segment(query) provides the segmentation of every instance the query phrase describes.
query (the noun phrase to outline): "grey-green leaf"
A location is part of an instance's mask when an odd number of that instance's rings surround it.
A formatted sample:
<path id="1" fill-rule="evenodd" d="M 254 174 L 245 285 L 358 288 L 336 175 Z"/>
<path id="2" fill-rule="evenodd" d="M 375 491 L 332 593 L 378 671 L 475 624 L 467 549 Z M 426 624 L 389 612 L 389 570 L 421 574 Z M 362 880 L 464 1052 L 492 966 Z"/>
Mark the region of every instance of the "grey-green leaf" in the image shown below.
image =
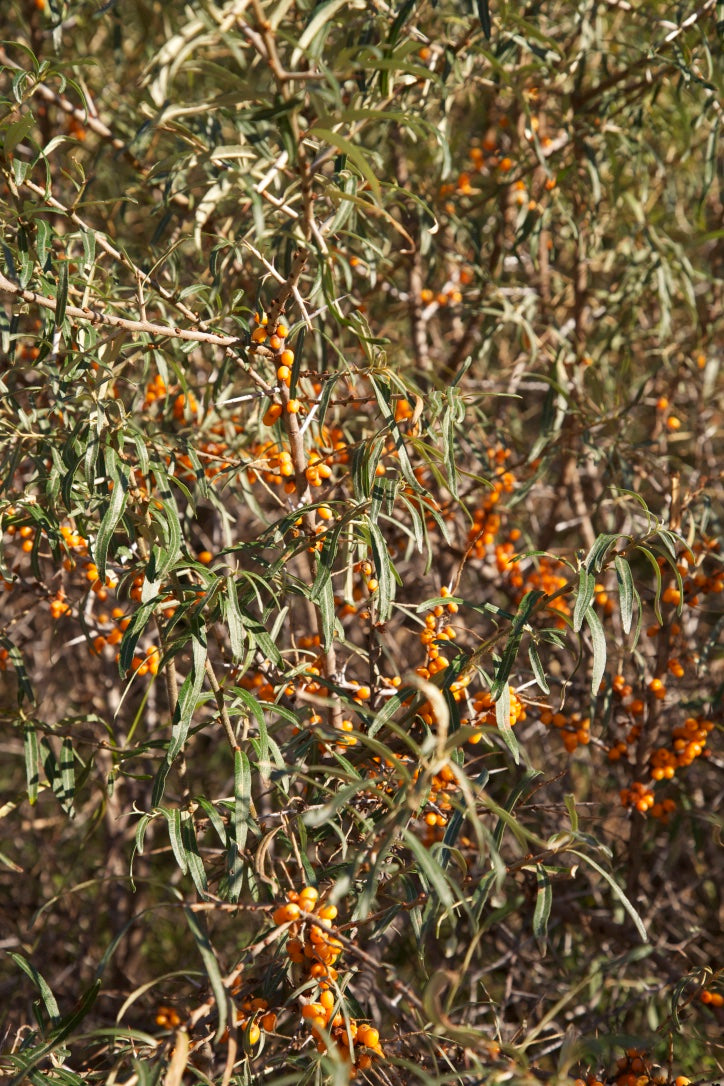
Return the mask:
<path id="1" fill-rule="evenodd" d="M 593 660 L 591 685 L 593 696 L 597 695 L 605 669 L 607 654 L 607 648 L 605 635 L 602 624 L 593 607 L 589 607 L 585 614 L 585 618 L 591 633 L 593 652 Z"/>
<path id="2" fill-rule="evenodd" d="M 577 633 L 581 629 L 584 618 L 593 598 L 595 590 L 595 577 L 593 573 L 589 573 L 584 567 L 579 572 L 579 584 L 573 616 L 573 628 Z"/>
<path id="3" fill-rule="evenodd" d="M 619 594 L 622 628 L 627 635 L 630 631 L 633 613 L 634 585 L 630 565 L 621 555 L 617 555 L 614 560 Z"/>

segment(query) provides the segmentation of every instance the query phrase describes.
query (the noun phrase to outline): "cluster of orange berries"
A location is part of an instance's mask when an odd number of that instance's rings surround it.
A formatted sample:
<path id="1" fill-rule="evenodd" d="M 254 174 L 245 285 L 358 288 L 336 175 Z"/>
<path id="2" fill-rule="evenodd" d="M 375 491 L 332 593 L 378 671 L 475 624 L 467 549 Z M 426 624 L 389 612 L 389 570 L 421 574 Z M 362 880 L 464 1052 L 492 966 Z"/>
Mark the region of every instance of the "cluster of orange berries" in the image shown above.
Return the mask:
<path id="1" fill-rule="evenodd" d="M 701 1002 L 712 1007 L 718 1008 L 724 1006 L 724 995 L 721 993 L 705 989 L 700 993 L 699 998 Z"/>
<path id="2" fill-rule="evenodd" d="M 72 612 L 72 608 L 66 599 L 65 592 L 62 587 L 58 589 L 55 595 L 51 600 L 49 605 L 51 616 L 55 621 L 62 617 L 69 616 Z"/>
<path id="3" fill-rule="evenodd" d="M 673 750 L 659 748 L 651 754 L 651 774 L 654 780 L 671 779 L 674 775 L 676 769 L 689 766 L 696 758 L 708 755 L 707 737 L 714 728 L 714 722 L 700 717 L 687 717 L 683 724 L 674 728 L 671 733 Z"/>
<path id="4" fill-rule="evenodd" d="M 468 539 L 472 547 L 472 554 L 478 558 L 484 558 L 489 547 L 494 546 L 501 526 L 501 517 L 496 508 L 502 496 L 513 491 L 516 483 L 516 478 L 513 472 L 504 469 L 505 462 L 511 456 L 511 450 L 504 447 L 489 447 L 487 451 L 488 458 L 496 473 L 491 485 L 473 514 L 473 522 L 468 533 Z M 514 530 L 509 536 L 508 544 L 496 546 L 496 557 L 499 573 L 507 569 L 514 550 L 513 543 L 520 539 L 520 531 Z"/>
<path id="5" fill-rule="evenodd" d="M 262 346 L 271 352 L 276 368 L 276 377 L 279 382 L 289 388 L 291 384 L 292 370 L 295 359 L 294 352 L 286 346 L 285 341 L 290 329 L 280 320 L 274 328 L 270 330 L 268 316 L 256 314 L 254 319 L 257 325 L 251 333 L 251 352 Z M 270 426 L 280 418 L 284 409 L 283 405 L 276 400 L 272 400 L 263 417 L 264 424 Z M 286 412 L 291 415 L 300 413 L 302 405 L 298 399 L 286 399 Z"/>
<path id="6" fill-rule="evenodd" d="M 429 847 L 434 842 L 442 839 L 452 806 L 451 796 L 460 790 L 454 773 L 449 765 L 444 765 L 432 778 L 430 785 L 430 790 L 422 817 L 425 827 L 425 834 L 422 841 Z"/>
<path id="7" fill-rule="evenodd" d="M 634 1048 L 626 1049 L 625 1055 L 616 1060 L 616 1068 L 613 1078 L 615 1086 L 661 1086 L 669 1081 L 669 1077 L 663 1069 L 655 1067 L 648 1058 L 646 1053 Z M 689 1086 L 690 1081 L 688 1077 L 681 1075 L 674 1079 L 673 1086 Z"/>
<path id="8" fill-rule="evenodd" d="M 309 455 L 308 460 L 308 465 L 305 472 L 306 479 L 310 486 L 315 487 L 321 486 L 323 482 L 331 478 L 333 472 L 327 458 L 319 454 L 316 450 L 312 450 Z"/>
<path id="9" fill-rule="evenodd" d="M 540 713 L 540 721 L 547 726 L 558 730 L 566 751 L 571 754 L 580 746 L 587 746 L 590 742 L 590 717 L 584 717 L 578 712 L 567 714 L 547 708 Z"/>
<path id="10" fill-rule="evenodd" d="M 682 1074 L 671 1080 L 665 1070 L 652 1063 L 645 1052 L 635 1048 L 630 1048 L 616 1062 L 615 1072 L 610 1078 L 606 1076 L 605 1081 L 610 1081 L 616 1086 L 685 1086 L 689 1086 L 691 1080 Z M 591 1073 L 585 1078 L 574 1079 L 573 1086 L 604 1086 L 604 1078 Z"/>
<path id="11" fill-rule="evenodd" d="M 312 449 L 309 453 L 305 470 L 306 481 L 312 488 L 321 487 L 333 477 L 333 464 L 346 464 L 349 460 L 348 446 L 341 429 L 337 427 L 330 428 L 323 426 L 321 432 L 315 440 L 323 451 Z M 270 458 L 270 469 L 276 477 L 264 476 L 265 480 L 274 485 L 284 484 L 285 490 L 290 493 L 295 489 L 296 484 L 291 482 L 291 477 L 295 475 L 289 451 L 272 443 L 264 443 L 255 450 L 256 456 Z M 281 413 L 281 406 L 273 403 L 264 416 L 264 422 L 270 426 Z M 332 510 L 327 505 L 322 505 L 316 510 L 321 520 L 331 520 L 333 516 Z M 249 475 L 250 481 L 255 481 L 255 475 L 250 470 Z"/>
<path id="12" fill-rule="evenodd" d="M 273 920 L 276 925 L 290 925 L 285 950 L 292 963 L 305 966 L 310 977 L 319 980 L 337 980 L 337 972 L 333 965 L 342 954 L 343 944 L 332 932 L 332 923 L 338 914 L 337 906 L 320 902 L 318 889 L 309 885 L 300 891 L 291 890 L 286 893 L 287 902 L 274 909 Z M 312 914 L 308 918 L 303 914 Z"/>
<path id="13" fill-rule="evenodd" d="M 423 628 L 420 634 L 420 640 L 426 651 L 426 660 L 423 666 L 416 668 L 416 673 L 426 680 L 445 669 L 449 662 L 447 658 L 441 651 L 441 643 L 455 641 L 457 634 L 455 628 L 446 621 L 447 615 L 457 613 L 459 606 L 455 601 L 444 604 L 437 604 L 425 618 Z M 440 590 L 440 597 L 445 598 L 451 595 L 449 588 L 443 586 Z"/>
<path id="14" fill-rule="evenodd" d="M 158 672 L 161 656 L 159 648 L 153 645 L 147 647 L 145 651 L 145 656 L 134 655 L 131 662 L 130 670 L 140 676 L 144 676 L 148 674 L 155 676 Z"/>
<path id="15" fill-rule="evenodd" d="M 64 568 L 70 571 L 76 568 L 79 558 L 86 563 L 83 575 L 99 603 L 104 603 L 109 597 L 109 592 L 117 587 L 118 579 L 115 574 L 109 572 L 101 582 L 96 564 L 89 559 L 87 540 L 71 526 L 61 525 L 60 530 L 67 548 L 73 553 L 63 561 Z M 109 612 L 101 611 L 95 615 L 95 624 L 99 632 L 90 640 L 89 651 L 99 656 L 106 647 L 114 647 L 119 645 L 132 619 L 121 606 L 115 606 Z M 143 655 L 134 655 L 129 670 L 140 676 L 157 675 L 162 654 L 156 645 L 146 647 Z M 61 586 L 49 603 L 52 618 L 57 619 L 72 614 L 72 609 Z M 138 603 L 141 599 L 144 575 L 140 573 L 133 578 L 129 592 L 130 598 Z M 171 600 L 163 611 L 167 618 L 172 615 L 177 602 Z"/>
<path id="16" fill-rule="evenodd" d="M 495 703 L 487 690 L 478 693 L 473 701 L 474 716 L 470 722 L 466 719 L 460 723 L 470 723 L 481 728 L 486 726 L 496 728 L 497 724 Z M 519 722 L 525 720 L 527 716 L 524 704 L 513 688 L 509 686 L 510 708 L 510 724 L 512 728 Z M 481 741 L 483 737 L 482 731 L 469 737 L 468 742 L 474 745 Z"/>
<path id="17" fill-rule="evenodd" d="M 351 719 L 334 720 L 334 728 L 341 733 L 332 745 L 334 750 L 342 752 L 347 748 L 356 745 L 358 741 L 354 733 L 354 725 Z M 313 727 L 322 723 L 322 716 L 314 710 L 304 723 L 309 726 Z M 320 753 L 324 753 L 330 749 L 330 743 L 319 741 L 318 746 Z M 293 735 L 299 734 L 302 730 L 302 726 L 295 726 L 292 730 Z"/>
<path id="18" fill-rule="evenodd" d="M 146 386 L 144 402 L 144 407 L 148 408 L 160 399 L 165 398 L 168 393 L 168 388 L 164 380 L 158 372 L 154 377 Z"/>
<path id="19" fill-rule="evenodd" d="M 338 914 L 337 906 L 319 902 L 319 893 L 315 887 L 308 886 L 299 891 L 288 891 L 286 903 L 277 907 L 272 915 L 276 925 L 290 925 L 285 950 L 291 962 L 305 971 L 309 978 L 318 982 L 315 997 L 301 1006 L 301 1018 L 309 1026 L 319 1052 L 327 1052 L 328 1041 L 322 1031 L 326 1033 L 342 1055 L 351 1061 L 357 1070 L 366 1070 L 371 1066 L 374 1056 L 383 1056 L 378 1030 L 366 1023 L 356 1021 L 343 1013 L 341 996 L 332 989 L 339 973 L 333 966 L 342 953 L 343 945 L 333 932 L 333 922 Z"/>
<path id="20" fill-rule="evenodd" d="M 118 578 L 112 573 L 107 573 L 105 579 L 101 582 L 98 569 L 94 562 L 89 561 L 84 572 L 84 577 L 90 584 L 91 591 L 95 594 L 99 602 L 104 602 L 108 599 L 109 593 L 109 589 L 115 589 L 118 583 Z"/>
<path id="21" fill-rule="evenodd" d="M 164 1029 L 173 1029 L 178 1028 L 182 1021 L 182 1017 L 176 1009 L 166 1004 L 162 1004 L 157 1007 L 155 1018 L 156 1025 Z"/>
<path id="22" fill-rule="evenodd" d="M 631 684 L 627 683 L 623 675 L 618 674 L 613 677 L 612 684 L 613 693 L 620 698 L 627 713 L 632 717 L 643 717 L 646 709 L 646 700 L 641 697 L 632 697 L 633 691 Z M 609 760 L 617 760 L 638 737 L 641 729 L 635 725 L 627 737 L 625 743 L 619 742 L 614 749 L 618 749 L 620 754 L 616 755 L 609 751 Z M 651 680 L 654 684 L 650 691 L 657 700 L 663 700 L 667 694 L 665 688 L 660 680 Z"/>
<path id="23" fill-rule="evenodd" d="M 196 445 L 196 451 L 200 458 L 215 461 L 204 466 L 204 475 L 211 480 L 221 473 L 230 471 L 234 465 L 225 457 L 229 450 L 228 442 L 220 439 L 226 437 L 228 427 L 238 434 L 244 429 L 240 424 L 230 419 L 218 421 L 209 427 L 211 439 L 199 439 Z M 143 408 L 147 409 L 158 401 L 173 395 L 178 391 L 178 384 L 169 388 L 159 373 L 146 386 Z M 180 422 L 198 413 L 198 402 L 193 392 L 179 393 L 174 396 L 172 410 L 174 418 Z M 187 453 L 179 452 L 174 457 L 166 456 L 166 463 L 170 466 L 173 460 L 175 474 L 179 477 L 193 481 L 196 477 L 196 469 L 191 458 Z"/>
<path id="24" fill-rule="evenodd" d="M 432 778 L 429 791 L 423 802 L 419 817 L 425 829 L 423 840 L 427 846 L 442 838 L 444 829 L 448 821 L 448 813 L 452 808 L 451 796 L 458 790 L 455 774 L 449 765 L 444 765 Z M 409 772 L 411 782 L 416 782 L 421 774 L 421 768 L 410 755 L 401 755 L 394 761 L 374 755 L 371 762 L 384 771 L 389 771 L 389 776 L 383 781 L 382 786 L 388 795 L 392 795 L 405 784 L 405 778 L 399 774 L 399 765 L 403 765 Z"/>
<path id="25" fill-rule="evenodd" d="M 176 420 L 180 422 L 187 418 L 189 415 L 194 416 L 198 410 L 198 402 L 192 391 L 187 394 L 179 393 L 176 397 L 173 404 L 173 415 Z"/>
<path id="26" fill-rule="evenodd" d="M 375 1057 L 384 1057 L 384 1052 L 381 1046 L 379 1031 L 369 1024 L 345 1017 L 338 1009 L 338 1000 L 331 988 L 323 983 L 317 1000 L 304 1004 L 301 1011 L 302 1017 L 311 1027 L 312 1035 L 315 1039 L 317 1050 L 322 1053 L 327 1052 L 327 1045 L 320 1031 L 324 1028 L 329 1034 L 332 1042 L 341 1056 L 350 1061 L 354 1058 L 353 1066 L 358 1071 L 364 1071 L 370 1068 Z"/>
<path id="27" fill-rule="evenodd" d="M 707 744 L 708 735 L 714 728 L 714 722 L 701 716 L 690 716 L 681 724 L 672 729 L 670 746 L 657 748 L 650 754 L 649 767 L 652 780 L 657 783 L 673 779 L 678 769 L 688 767 L 695 759 L 709 755 Z M 654 817 L 665 818 L 674 807 L 673 801 L 654 802 L 650 790 L 641 793 L 642 784 L 634 792 L 630 789 L 624 789 L 621 794 L 623 806 L 634 806 L 642 813 L 650 812 Z M 609 761 L 620 761 L 638 740 L 641 733 L 641 724 L 633 724 L 623 739 L 616 742 L 608 751 Z M 622 699 L 630 698 L 632 691 L 631 686 L 620 673 L 613 678 L 612 685 L 614 692 Z M 664 700 L 666 696 L 666 687 L 661 679 L 655 678 L 648 683 L 650 694 L 657 700 Z M 634 717 L 642 717 L 645 711 L 645 702 L 643 698 L 634 698 L 625 705 L 627 712 Z"/>
<path id="28" fill-rule="evenodd" d="M 60 526 L 60 531 L 67 549 L 75 552 L 80 557 L 87 557 L 88 553 L 88 547 L 87 540 L 74 528 L 70 525 L 64 524 Z M 72 557 L 64 561 L 64 567 L 67 571 L 76 567 Z"/>
<path id="29" fill-rule="evenodd" d="M 5 533 L 11 537 L 17 535 L 21 542 L 20 548 L 23 553 L 28 554 L 32 552 L 34 548 L 37 529 L 28 525 L 19 526 L 15 524 L 10 524 L 5 529 Z M 16 510 L 7 510 L 12 514 Z"/>
<path id="30" fill-rule="evenodd" d="M 273 685 L 260 670 L 248 671 L 243 676 L 237 676 L 233 668 L 229 676 L 241 687 L 252 692 L 257 700 L 261 702 L 273 703 L 275 699 L 275 690 Z"/>
<path id="31" fill-rule="evenodd" d="M 214 462 L 203 467 L 204 476 L 212 482 L 219 474 L 226 473 L 233 469 L 234 465 L 224 454 L 228 451 L 229 447 L 227 443 L 213 440 L 199 440 L 196 447 L 199 457 L 211 458 Z M 197 470 L 190 455 L 186 453 L 181 452 L 166 458 L 167 465 L 171 466 L 173 460 L 173 474 L 180 479 L 192 482 L 197 479 Z M 218 428 L 223 432 L 223 423 L 218 423 L 212 430 Z"/>
<path id="32" fill-rule="evenodd" d="M 689 550 L 679 556 L 676 567 L 682 581 L 683 594 L 677 585 L 669 584 L 662 593 L 662 602 L 677 607 L 683 602 L 692 607 L 698 605 L 700 594 L 704 596 L 721 593 L 724 589 L 724 574 L 719 565 L 711 574 L 702 568 L 708 557 L 716 555 L 719 549 L 719 541 L 707 536 L 695 542 Z M 669 568 L 666 559 L 659 557 L 657 561 L 663 572 Z"/>
<path id="33" fill-rule="evenodd" d="M 295 471 L 290 451 L 281 444 L 273 441 L 268 441 L 262 443 L 254 448 L 255 459 L 266 461 L 266 467 L 261 476 L 267 484 L 278 486 L 283 485 L 286 493 L 293 493 L 297 487 L 294 479 Z M 249 481 L 254 484 L 258 477 L 256 471 L 250 468 L 248 472 Z"/>
<path id="34" fill-rule="evenodd" d="M 461 303 L 463 299 L 463 294 L 455 285 L 449 285 L 444 289 L 436 292 L 429 288 L 423 288 L 420 293 L 420 300 L 425 305 L 435 303 L 439 306 L 448 306 L 457 305 Z"/>
<path id="35" fill-rule="evenodd" d="M 538 565 L 527 573 L 519 595 L 521 599 L 529 591 L 536 588 L 540 589 L 548 595 L 552 595 L 567 585 L 569 579 L 564 572 L 565 568 L 562 562 L 550 556 L 544 555 L 538 559 Z M 558 596 L 547 604 L 547 608 L 561 616 L 571 616 L 571 610 L 565 596 Z M 559 617 L 557 622 L 561 627 L 565 626 L 564 617 Z"/>
<path id="36" fill-rule="evenodd" d="M 269 1002 L 263 997 L 249 997 L 245 998 L 236 1013 L 236 1023 L 243 1032 L 245 1040 L 251 1048 L 260 1042 L 262 1032 L 271 1033 L 275 1031 L 277 1020 L 277 1014 L 269 1008 Z M 228 1040 L 229 1033 L 227 1029 L 220 1039 L 223 1044 Z"/>
<path id="37" fill-rule="evenodd" d="M 96 624 L 100 627 L 113 627 L 105 633 L 99 635 L 92 641 L 92 649 L 98 655 L 106 645 L 114 646 L 119 644 L 131 620 L 122 607 L 114 607 L 109 614 L 101 611 L 96 617 Z"/>
<path id="38" fill-rule="evenodd" d="M 619 793 L 622 806 L 635 808 L 640 814 L 645 814 L 652 810 L 655 804 L 654 794 L 653 791 L 641 782 L 634 781 L 630 788 L 624 788 Z"/>

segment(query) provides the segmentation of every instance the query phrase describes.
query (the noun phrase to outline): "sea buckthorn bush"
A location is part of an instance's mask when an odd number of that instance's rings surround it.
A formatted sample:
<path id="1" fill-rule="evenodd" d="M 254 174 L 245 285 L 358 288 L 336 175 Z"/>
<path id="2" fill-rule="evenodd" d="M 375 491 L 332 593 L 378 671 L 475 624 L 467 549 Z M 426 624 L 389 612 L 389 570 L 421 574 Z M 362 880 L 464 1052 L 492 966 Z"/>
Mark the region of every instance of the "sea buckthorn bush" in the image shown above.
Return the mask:
<path id="1" fill-rule="evenodd" d="M 571 1083 L 575 1086 L 684 1086 L 722 1078 L 724 993 L 721 953 L 721 460 L 719 397 L 722 346 L 721 29 L 714 0 L 686 10 L 657 2 L 504 3 L 223 0 L 92 2 L 5 0 L 0 49 L 0 785 L 0 1070 L 10 1083 L 241 1084 Z"/>

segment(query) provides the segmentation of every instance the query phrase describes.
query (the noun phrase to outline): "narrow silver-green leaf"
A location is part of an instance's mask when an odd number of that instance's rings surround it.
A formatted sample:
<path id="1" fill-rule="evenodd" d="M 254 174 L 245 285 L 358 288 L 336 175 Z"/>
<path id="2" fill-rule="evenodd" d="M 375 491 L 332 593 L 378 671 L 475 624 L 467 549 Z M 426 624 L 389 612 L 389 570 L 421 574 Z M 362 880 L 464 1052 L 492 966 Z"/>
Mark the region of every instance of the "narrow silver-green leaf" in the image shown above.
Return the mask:
<path id="1" fill-rule="evenodd" d="M 181 819 L 181 836 L 188 869 L 195 886 L 200 895 L 204 897 L 208 888 L 205 870 L 198 846 L 197 837 L 192 815 L 189 811 L 183 811 Z"/>
<path id="2" fill-rule="evenodd" d="M 152 806 L 158 806 L 164 793 L 166 778 L 173 762 L 184 746 L 193 715 L 196 708 L 203 684 L 205 672 L 206 650 L 205 630 L 197 624 L 193 629 L 191 638 L 192 662 L 190 670 L 179 691 L 177 704 L 174 713 L 171 738 L 165 757 L 156 774 L 152 796 Z"/>
<path id="3" fill-rule="evenodd" d="M 537 893 L 532 925 L 535 938 L 538 942 L 541 953 L 545 953 L 547 938 L 548 924 L 552 903 L 552 885 L 547 872 L 542 865 L 537 865 L 535 871 L 537 887 Z"/>
<path id="4" fill-rule="evenodd" d="M 61 265 L 58 281 L 56 300 L 55 319 L 56 328 L 60 328 L 64 319 L 66 310 L 68 294 L 68 263 L 64 261 Z"/>
<path id="5" fill-rule="evenodd" d="M 502 738 L 512 755 L 516 766 L 520 761 L 520 749 L 510 722 L 510 688 L 506 682 L 500 696 L 495 704 L 495 712 L 497 728 Z"/>
<path id="6" fill-rule="evenodd" d="M 205 923 L 201 914 L 196 914 L 191 908 L 185 907 L 184 911 L 188 925 L 201 955 L 211 989 L 216 1000 L 217 1023 L 216 1042 L 220 1039 L 226 1027 L 229 1011 L 229 998 L 224 985 L 221 971 L 218 961 L 211 945 Z"/>
<path id="7" fill-rule="evenodd" d="M 67 737 L 62 740 L 60 752 L 60 781 L 63 798 L 61 802 L 68 813 L 74 817 L 75 775 L 75 758 L 71 739 Z"/>
<path id="8" fill-rule="evenodd" d="M 587 571 L 600 572 L 603 567 L 606 556 L 612 545 L 616 542 L 619 537 L 617 534 L 605 533 L 598 536 L 585 559 L 583 565 Z"/>
<path id="9" fill-rule="evenodd" d="M 390 615 L 394 581 L 391 571 L 391 559 L 382 533 L 378 525 L 369 521 L 368 527 L 376 576 L 378 581 L 377 598 L 378 619 L 382 622 L 386 622 Z"/>
<path id="10" fill-rule="evenodd" d="M 622 626 L 626 634 L 630 633 L 633 613 L 634 585 L 632 574 L 629 563 L 621 555 L 617 555 L 614 561 L 619 595 Z"/>
<path id="11" fill-rule="evenodd" d="M 227 856 L 227 895 L 230 902 L 238 901 L 242 889 L 245 865 L 242 853 L 246 843 L 251 800 L 251 774 L 248 756 L 238 748 L 234 753 L 234 801 Z"/>
<path id="12" fill-rule="evenodd" d="M 593 607 L 589 607 L 585 615 L 585 619 L 588 625 L 592 637 L 593 658 L 591 684 L 592 693 L 595 697 L 599 690 L 600 684 L 604 674 L 607 656 L 607 648 L 605 635 L 602 624 Z"/>
<path id="13" fill-rule="evenodd" d="M 571 825 L 571 829 L 574 833 L 578 831 L 579 819 L 575 804 L 575 796 L 571 793 L 567 793 L 564 798 L 565 805 L 568 812 Z"/>
<path id="14" fill-rule="evenodd" d="M 403 837 L 407 846 L 415 857 L 421 876 L 440 901 L 447 907 L 451 907 L 455 900 L 448 880 L 443 870 L 432 856 L 427 848 L 411 830 L 403 829 Z"/>
<path id="15" fill-rule="evenodd" d="M 226 577 L 226 593 L 224 599 L 225 603 L 226 619 L 232 655 L 235 660 L 241 660 L 244 650 L 244 627 L 238 600 L 235 579 L 231 574 Z"/>
<path id="16" fill-rule="evenodd" d="M 536 681 L 539 687 L 545 694 L 549 694 L 550 690 L 542 663 L 539 656 L 537 646 L 531 641 L 528 651 L 532 670 Z"/>
<path id="17" fill-rule="evenodd" d="M 47 1014 L 53 1027 L 59 1024 L 61 1018 L 60 1011 L 56 1000 L 49 986 L 42 975 L 32 964 L 28 962 L 18 953 L 8 951 L 9 956 L 32 981 L 37 987 Z"/>
<path id="18" fill-rule="evenodd" d="M 511 623 L 511 630 L 495 673 L 495 678 L 491 688 L 491 696 L 495 702 L 501 695 L 511 674 L 526 625 L 538 602 L 546 594 L 542 590 L 534 589 L 525 594 Z"/>
<path id="19" fill-rule="evenodd" d="M 167 821 L 170 844 L 178 866 L 184 875 L 188 873 L 188 864 L 184 847 L 181 830 L 181 811 L 177 808 L 172 809 L 161 809 Z"/>
<path id="20" fill-rule="evenodd" d="M 663 620 L 661 608 L 662 580 L 661 570 L 652 552 L 646 547 L 638 545 L 637 550 L 645 556 L 651 567 L 654 573 L 656 589 L 653 604 L 654 613 L 659 625 L 663 625 Z"/>
<path id="21" fill-rule="evenodd" d="M 110 493 L 107 506 L 99 527 L 93 550 L 93 557 L 98 570 L 98 576 L 101 581 L 105 580 L 108 548 L 110 541 L 123 513 L 127 499 L 127 482 L 122 473 L 119 466 L 118 456 L 114 450 L 107 448 L 104 455 L 107 481 L 113 484 Z"/>
<path id="22" fill-rule="evenodd" d="M 579 582 L 573 616 L 573 628 L 577 633 L 581 629 L 584 618 L 593 598 L 595 590 L 595 577 L 593 573 L 589 573 L 584 567 L 579 572 Z"/>
<path id="23" fill-rule="evenodd" d="M 643 921 L 629 899 L 610 873 L 603 868 L 588 855 L 573 849 L 568 849 L 569 853 L 578 856 L 580 860 L 587 864 L 599 873 L 608 884 L 625 909 L 629 913 L 643 942 L 648 942 L 648 936 Z"/>
<path id="24" fill-rule="evenodd" d="M 36 803 L 38 794 L 40 761 L 37 729 L 33 723 L 28 723 L 24 730 L 24 749 L 28 800 L 31 805 Z"/>

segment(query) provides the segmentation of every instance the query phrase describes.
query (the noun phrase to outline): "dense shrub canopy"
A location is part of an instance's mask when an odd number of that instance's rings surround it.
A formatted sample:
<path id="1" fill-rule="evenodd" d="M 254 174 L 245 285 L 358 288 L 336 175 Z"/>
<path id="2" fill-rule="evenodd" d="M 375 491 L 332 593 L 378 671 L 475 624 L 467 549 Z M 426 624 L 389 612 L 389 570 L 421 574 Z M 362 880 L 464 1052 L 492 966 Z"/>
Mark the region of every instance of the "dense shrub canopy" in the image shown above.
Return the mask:
<path id="1" fill-rule="evenodd" d="M 721 605 L 719 404 L 722 331 L 721 30 L 713 0 L 689 11 L 653 0 L 534 4 L 415 0 L 225 0 L 6 0 L 0 19 L 0 589 L 1 1063 L 12 1083 L 348 1083 L 614 1082 L 623 1086 L 711 1081 L 722 1076 Z"/>

